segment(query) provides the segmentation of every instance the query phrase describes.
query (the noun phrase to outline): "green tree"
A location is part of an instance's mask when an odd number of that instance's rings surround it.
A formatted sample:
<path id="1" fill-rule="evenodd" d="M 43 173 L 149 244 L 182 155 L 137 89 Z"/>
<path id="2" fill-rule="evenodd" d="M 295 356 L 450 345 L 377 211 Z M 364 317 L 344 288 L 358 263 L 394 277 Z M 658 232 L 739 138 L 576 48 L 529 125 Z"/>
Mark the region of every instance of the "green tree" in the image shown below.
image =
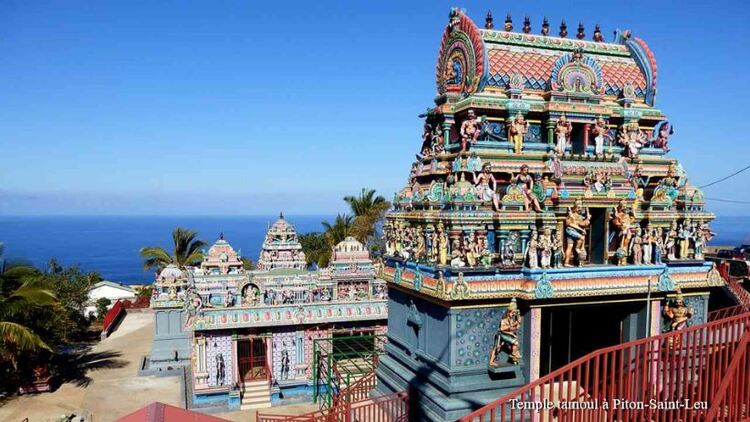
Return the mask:
<path id="1" fill-rule="evenodd" d="M 182 269 L 188 266 L 197 265 L 202 259 L 202 255 L 201 248 L 207 245 L 204 241 L 197 239 L 197 232 L 189 229 L 178 227 L 173 231 L 172 235 L 174 248 L 171 254 L 161 247 L 155 246 L 151 246 L 145 247 L 140 250 L 140 254 L 144 259 L 144 270 L 152 269 L 159 271 L 168 265 L 173 264 Z"/>
<path id="2" fill-rule="evenodd" d="M 345 239 L 345 238 L 354 234 L 354 217 L 350 215 L 346 215 L 338 214 L 333 225 L 326 221 L 321 222 L 325 229 L 325 238 L 328 244 L 329 249 L 334 247 L 337 244 Z"/>
<path id="3" fill-rule="evenodd" d="M 144 286 L 138 290 L 137 295 L 139 297 L 151 298 L 153 291 L 154 287 L 150 285 L 146 286 Z"/>
<path id="4" fill-rule="evenodd" d="M 244 269 L 249 271 L 250 270 L 254 270 L 256 269 L 256 265 L 254 261 L 250 258 L 245 257 L 241 257 L 240 260 L 242 261 Z"/>
<path id="5" fill-rule="evenodd" d="M 55 295 L 43 283 L 35 279 L 26 279 L 21 286 L 7 294 L 0 295 L 0 361 L 8 362 L 15 367 L 21 354 L 42 349 L 52 351 L 52 347 L 31 327 L 27 324 L 31 311 L 39 307 L 47 307 L 55 304 Z"/>
<path id="6" fill-rule="evenodd" d="M 324 234 L 319 232 L 312 232 L 298 236 L 303 249 L 308 267 L 314 263 L 318 268 L 323 268 L 329 265 L 332 251 Z"/>
<path id="7" fill-rule="evenodd" d="M 112 303 L 110 299 L 102 297 L 96 300 L 95 304 L 96 312 L 97 319 L 101 321 L 107 313 L 109 305 Z"/>
<path id="8" fill-rule="evenodd" d="M 381 221 L 386 211 L 390 208 L 390 204 L 383 196 L 377 195 L 375 189 L 367 189 L 363 188 L 358 196 L 348 196 L 344 197 L 344 201 L 348 204 L 354 216 L 351 233 L 360 241 L 366 244 L 376 233 L 377 224 Z"/>

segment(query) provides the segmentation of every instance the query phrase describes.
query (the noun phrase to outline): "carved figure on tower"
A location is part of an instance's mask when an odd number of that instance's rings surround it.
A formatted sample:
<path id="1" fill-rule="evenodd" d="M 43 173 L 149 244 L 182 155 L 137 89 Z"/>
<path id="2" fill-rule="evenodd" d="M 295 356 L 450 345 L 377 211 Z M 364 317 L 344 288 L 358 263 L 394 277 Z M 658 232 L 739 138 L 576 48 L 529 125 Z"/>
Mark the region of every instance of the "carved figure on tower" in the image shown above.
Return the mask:
<path id="1" fill-rule="evenodd" d="M 689 219 L 687 219 L 682 224 L 678 226 L 679 252 L 679 259 L 685 259 L 689 258 L 689 246 L 691 238 L 691 224 Z"/>
<path id="2" fill-rule="evenodd" d="M 439 255 L 439 261 L 440 265 L 446 265 L 448 262 L 448 240 L 447 233 L 445 232 L 443 223 L 439 222 L 436 229 L 437 231 L 438 245 Z"/>
<path id="3" fill-rule="evenodd" d="M 668 302 L 663 311 L 664 315 L 667 319 L 667 323 L 663 330 L 666 332 L 671 332 L 681 330 L 687 328 L 690 319 L 694 313 L 693 309 L 689 307 L 685 304 L 684 298 L 680 289 L 678 289 L 675 298 Z"/>
<path id="4" fill-rule="evenodd" d="M 540 264 L 541 268 L 547 269 L 551 267 L 552 260 L 553 246 L 553 242 L 551 233 L 551 229 L 549 227 L 545 227 L 542 232 L 539 236 L 538 246 L 540 253 Z"/>
<path id="5" fill-rule="evenodd" d="M 572 125 L 567 119 L 566 115 L 563 113 L 558 120 L 555 126 L 554 130 L 556 142 L 555 152 L 561 156 L 565 154 L 566 147 L 570 141 L 570 136 L 572 132 Z"/>
<path id="6" fill-rule="evenodd" d="M 470 109 L 466 120 L 464 120 L 460 128 L 461 144 L 461 150 L 462 152 L 467 150 L 469 146 L 477 141 L 482 131 L 482 123 L 476 116 L 474 110 Z"/>
<path id="7" fill-rule="evenodd" d="M 491 201 L 495 210 L 499 210 L 499 201 L 498 196 L 496 193 L 497 183 L 495 178 L 491 171 L 491 167 L 490 163 L 485 163 L 482 167 L 482 172 L 478 174 L 473 174 L 474 183 L 476 188 L 478 198 L 479 197 L 485 202 Z"/>
<path id="8" fill-rule="evenodd" d="M 672 260 L 676 260 L 676 253 L 678 233 L 678 229 L 677 222 L 673 221 L 669 229 L 666 234 L 664 242 L 664 246 L 667 255 L 667 259 Z"/>
<path id="9" fill-rule="evenodd" d="M 508 125 L 508 137 L 509 141 L 513 144 L 515 153 L 519 155 L 522 151 L 522 147 L 523 139 L 529 127 L 529 123 L 525 121 L 525 120 L 521 112 L 519 111 L 514 118 Z"/>
<path id="10" fill-rule="evenodd" d="M 585 248 L 585 242 L 587 231 L 590 225 L 590 221 L 591 217 L 587 209 L 584 209 L 580 200 L 577 200 L 569 210 L 565 220 L 565 233 L 567 245 L 566 246 L 564 266 L 571 267 L 573 262 L 574 254 L 579 266 L 585 262 L 587 255 Z"/>
<path id="11" fill-rule="evenodd" d="M 600 157 L 604 155 L 604 145 L 605 141 L 609 138 L 608 133 L 608 126 L 606 121 L 602 117 L 598 117 L 594 125 L 591 129 L 591 132 L 594 137 L 595 149 L 595 156 Z"/>
<path id="12" fill-rule="evenodd" d="M 527 267 L 531 269 L 535 269 L 539 268 L 538 261 L 539 253 L 537 232 L 536 229 L 532 229 L 527 246 L 525 256 Z"/>
<path id="13" fill-rule="evenodd" d="M 528 165 L 524 164 L 521 167 L 520 171 L 511 181 L 511 185 L 513 185 L 520 190 L 524 198 L 525 209 L 528 211 L 533 207 L 534 211 L 541 212 L 541 207 L 538 198 L 533 194 L 534 184 L 534 179 L 529 173 L 529 169 Z"/>
<path id="14" fill-rule="evenodd" d="M 632 236 L 634 231 L 635 217 L 632 210 L 628 208 L 624 200 L 621 200 L 618 205 L 612 217 L 611 222 L 615 229 L 618 241 L 616 253 L 617 261 L 618 265 L 626 265 L 630 250 Z"/>
<path id="15" fill-rule="evenodd" d="M 663 121 L 658 127 L 657 137 L 654 141 L 653 146 L 656 148 L 662 148 L 665 152 L 669 152 L 668 141 L 669 137 L 674 133 L 673 127 L 671 125 L 668 121 Z"/>
<path id="16" fill-rule="evenodd" d="M 518 365 L 521 360 L 518 332 L 521 324 L 521 318 L 515 298 L 513 297 L 500 322 L 495 338 L 495 345 L 491 353 L 489 361 L 491 366 L 496 367 L 500 365 L 497 360 L 501 352 L 507 353 L 508 357 L 508 362 L 514 365 Z"/>
<path id="17" fill-rule="evenodd" d="M 643 234 L 642 238 L 643 258 L 643 264 L 650 265 L 652 261 L 653 251 L 653 237 L 650 229 L 647 227 Z"/>
<path id="18" fill-rule="evenodd" d="M 640 129 L 638 122 L 634 120 L 625 125 L 622 126 L 619 134 L 618 141 L 624 148 L 625 157 L 633 158 L 637 158 L 639 154 L 640 149 L 647 144 L 647 137 Z"/>

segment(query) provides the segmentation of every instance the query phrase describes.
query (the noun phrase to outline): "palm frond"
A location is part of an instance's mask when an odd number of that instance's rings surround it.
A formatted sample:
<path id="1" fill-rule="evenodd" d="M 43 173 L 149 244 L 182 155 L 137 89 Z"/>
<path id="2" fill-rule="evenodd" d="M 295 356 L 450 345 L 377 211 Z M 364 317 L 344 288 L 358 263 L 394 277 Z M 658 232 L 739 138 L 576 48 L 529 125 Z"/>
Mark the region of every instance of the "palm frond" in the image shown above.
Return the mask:
<path id="1" fill-rule="evenodd" d="M 49 351 L 53 351 L 51 347 L 40 337 L 28 328 L 20 324 L 14 322 L 2 321 L 0 324 L 0 343 L 8 343 L 12 344 L 14 348 L 20 351 L 28 351 L 40 349 L 44 349 Z"/>

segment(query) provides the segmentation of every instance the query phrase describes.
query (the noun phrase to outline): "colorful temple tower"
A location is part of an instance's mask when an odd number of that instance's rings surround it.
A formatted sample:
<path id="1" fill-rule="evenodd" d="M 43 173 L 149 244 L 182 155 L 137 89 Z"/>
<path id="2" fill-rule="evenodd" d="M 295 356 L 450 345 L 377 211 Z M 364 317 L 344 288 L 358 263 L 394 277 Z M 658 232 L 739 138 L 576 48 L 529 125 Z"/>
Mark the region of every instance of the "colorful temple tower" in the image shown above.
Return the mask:
<path id="1" fill-rule="evenodd" d="M 284 219 L 283 213 L 281 213 L 278 220 L 269 228 L 264 241 L 257 266 L 259 270 L 269 271 L 278 268 L 282 268 L 302 270 L 306 269 L 305 259 L 305 255 L 299 242 L 297 236 L 295 229 Z"/>
<path id="2" fill-rule="evenodd" d="M 654 55 L 645 42 L 628 31 L 617 32 L 613 42 L 604 42 L 598 26 L 588 42 L 581 24 L 575 39 L 569 39 L 563 22 L 558 36 L 551 36 L 546 18 L 540 35 L 532 34 L 528 18 L 518 33 L 509 15 L 502 29 L 494 30 L 491 14 L 482 30 L 462 10 L 452 9 L 440 46 L 436 70 L 437 97 L 426 113 L 418 160 L 412 164 L 407 186 L 396 194 L 385 224 L 386 252 L 383 273 L 389 288 L 388 345 L 378 368 L 378 389 L 383 393 L 407 389 L 419 420 L 450 421 L 595 349 L 705 321 L 710 288 L 724 284 L 717 272 L 703 257 L 703 248 L 712 235 L 708 225 L 715 216 L 705 210 L 701 191 L 687 183 L 687 173 L 668 155 L 673 126 L 656 106 L 657 69 Z"/>

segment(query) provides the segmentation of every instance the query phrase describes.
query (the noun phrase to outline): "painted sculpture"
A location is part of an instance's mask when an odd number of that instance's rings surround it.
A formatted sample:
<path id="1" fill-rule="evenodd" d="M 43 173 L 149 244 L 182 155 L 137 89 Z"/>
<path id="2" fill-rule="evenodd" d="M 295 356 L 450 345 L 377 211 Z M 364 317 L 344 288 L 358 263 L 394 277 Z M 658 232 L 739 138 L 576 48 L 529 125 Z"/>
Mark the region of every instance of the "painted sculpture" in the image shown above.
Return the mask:
<path id="1" fill-rule="evenodd" d="M 594 137 L 595 149 L 594 147 L 595 154 L 598 158 L 604 155 L 604 145 L 605 141 L 609 139 L 608 133 L 609 131 L 607 123 L 602 117 L 598 117 L 595 122 L 595 123 L 591 129 L 591 132 Z"/>
<path id="2" fill-rule="evenodd" d="M 515 153 L 520 154 L 522 150 L 522 146 L 524 137 L 529 127 L 529 123 L 525 121 L 523 116 L 519 111 L 512 121 L 508 125 L 508 137 L 509 141 L 513 144 Z"/>
<path id="3" fill-rule="evenodd" d="M 585 262 L 587 255 L 584 243 L 591 218 L 588 210 L 582 208 L 582 203 L 580 200 L 575 202 L 573 206 L 569 209 L 568 214 L 565 220 L 565 231 L 567 243 L 565 254 L 565 267 L 572 267 L 574 253 L 579 266 Z"/>
<path id="4" fill-rule="evenodd" d="M 461 152 L 466 151 L 470 145 L 476 142 L 481 134 L 482 130 L 482 123 L 477 118 L 474 111 L 470 109 L 467 114 L 467 119 L 462 124 L 460 129 L 461 143 Z"/>
<path id="5" fill-rule="evenodd" d="M 505 352 L 508 356 L 508 362 L 514 365 L 520 364 L 521 358 L 518 333 L 521 327 L 521 317 L 517 305 L 516 299 L 513 297 L 500 322 L 495 338 L 495 345 L 492 350 L 489 360 L 491 366 L 497 367 L 501 364 L 498 359 L 501 352 Z"/>
<path id="6" fill-rule="evenodd" d="M 556 144 L 555 150 L 556 154 L 561 155 L 565 154 L 567 145 L 570 143 L 570 136 L 572 132 L 572 125 L 567 119 L 566 115 L 563 113 L 559 118 L 556 124 L 554 129 Z"/>

